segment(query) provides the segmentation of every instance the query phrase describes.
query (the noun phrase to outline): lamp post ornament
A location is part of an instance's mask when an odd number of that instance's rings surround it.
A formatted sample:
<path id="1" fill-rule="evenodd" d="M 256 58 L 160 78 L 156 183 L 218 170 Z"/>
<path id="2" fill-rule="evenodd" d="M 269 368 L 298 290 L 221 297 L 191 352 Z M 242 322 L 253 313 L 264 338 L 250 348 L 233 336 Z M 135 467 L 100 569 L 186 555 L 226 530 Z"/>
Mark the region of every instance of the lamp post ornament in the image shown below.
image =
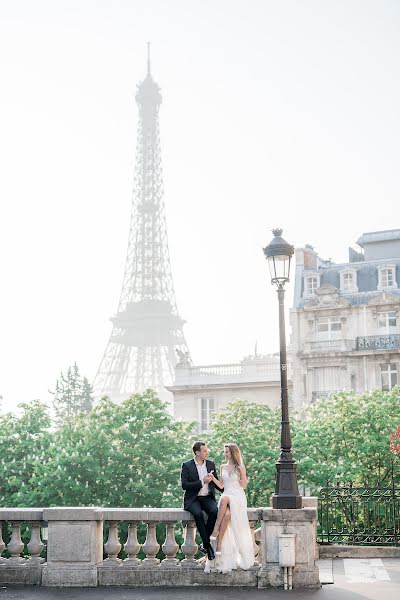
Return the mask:
<path id="1" fill-rule="evenodd" d="M 274 239 L 262 250 L 268 262 L 271 274 L 271 283 L 277 285 L 279 308 L 280 361 L 281 393 L 281 449 L 280 456 L 276 464 L 276 481 L 275 492 L 272 498 L 273 508 L 282 509 L 296 509 L 302 507 L 302 499 L 299 494 L 296 471 L 296 463 L 292 456 L 288 401 L 287 368 L 287 362 L 284 305 L 285 284 L 289 281 L 291 259 L 294 253 L 294 247 L 286 242 L 282 237 L 282 229 L 273 229 Z"/>

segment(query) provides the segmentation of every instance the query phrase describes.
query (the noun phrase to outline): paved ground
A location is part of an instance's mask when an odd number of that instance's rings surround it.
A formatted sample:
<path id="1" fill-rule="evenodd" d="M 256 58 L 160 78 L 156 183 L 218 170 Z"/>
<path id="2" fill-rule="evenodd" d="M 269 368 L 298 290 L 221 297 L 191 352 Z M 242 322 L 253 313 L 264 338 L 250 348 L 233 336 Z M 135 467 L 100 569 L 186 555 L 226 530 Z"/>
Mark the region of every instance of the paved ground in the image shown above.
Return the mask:
<path id="1" fill-rule="evenodd" d="M 122 587 L 81 589 L 83 588 L 47 588 L 14 586 L 0 587 L 0 600 L 140 600 L 284 600 L 287 594 L 293 600 L 400 600 L 400 559 L 337 559 L 333 561 L 327 560 L 320 563 L 322 580 L 333 580 L 333 583 L 323 585 L 320 590 L 312 591 L 291 590 L 259 590 L 252 588 L 204 588 L 194 586 L 190 588 L 130 588 Z"/>

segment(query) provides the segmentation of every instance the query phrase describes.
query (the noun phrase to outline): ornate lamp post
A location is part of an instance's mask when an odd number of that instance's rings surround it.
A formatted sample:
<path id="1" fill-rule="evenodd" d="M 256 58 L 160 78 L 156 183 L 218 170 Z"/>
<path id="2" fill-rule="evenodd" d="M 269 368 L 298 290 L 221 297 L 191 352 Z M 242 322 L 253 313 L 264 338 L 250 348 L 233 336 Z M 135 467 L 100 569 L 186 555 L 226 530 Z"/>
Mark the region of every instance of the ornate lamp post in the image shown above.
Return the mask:
<path id="1" fill-rule="evenodd" d="M 292 456 L 288 403 L 287 370 L 285 324 L 284 307 L 284 286 L 289 280 L 291 259 L 294 252 L 294 247 L 286 242 L 281 236 L 283 229 L 273 229 L 273 233 L 275 237 L 263 250 L 269 265 L 271 276 L 271 283 L 277 285 L 277 289 L 279 305 L 280 360 L 281 386 L 281 450 L 280 457 L 276 464 L 276 480 L 275 493 L 272 500 L 273 508 L 282 509 L 294 509 L 302 507 L 302 500 L 298 490 L 296 471 L 296 463 Z"/>

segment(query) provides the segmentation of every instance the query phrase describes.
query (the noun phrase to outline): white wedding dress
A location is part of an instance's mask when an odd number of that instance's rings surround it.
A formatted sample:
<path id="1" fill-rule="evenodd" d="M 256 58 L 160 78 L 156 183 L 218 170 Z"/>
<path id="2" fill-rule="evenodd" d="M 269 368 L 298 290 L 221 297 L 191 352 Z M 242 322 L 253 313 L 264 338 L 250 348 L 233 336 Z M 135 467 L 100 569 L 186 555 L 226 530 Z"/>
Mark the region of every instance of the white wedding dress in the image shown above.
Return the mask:
<path id="1" fill-rule="evenodd" d="M 231 471 L 226 465 L 222 465 L 222 482 L 224 486 L 224 491 L 219 501 L 219 505 L 224 496 L 229 496 L 230 504 L 231 517 L 226 531 L 222 540 L 221 551 L 221 555 L 217 556 L 213 561 L 207 559 L 204 570 L 206 573 L 215 572 L 227 573 L 234 569 L 240 568 L 245 570 L 249 569 L 254 565 L 255 559 L 253 540 L 247 516 L 247 501 L 245 493 L 239 482 L 239 476 L 235 471 Z M 214 551 L 217 545 L 214 545 Z"/>

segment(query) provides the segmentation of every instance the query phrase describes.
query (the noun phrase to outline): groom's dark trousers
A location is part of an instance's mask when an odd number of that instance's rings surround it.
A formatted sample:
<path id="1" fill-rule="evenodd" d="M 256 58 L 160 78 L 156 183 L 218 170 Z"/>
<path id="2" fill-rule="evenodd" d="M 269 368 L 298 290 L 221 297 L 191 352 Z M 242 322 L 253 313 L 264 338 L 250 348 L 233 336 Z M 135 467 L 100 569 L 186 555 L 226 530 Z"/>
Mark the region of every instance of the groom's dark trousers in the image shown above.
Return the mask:
<path id="1" fill-rule="evenodd" d="M 184 509 L 189 511 L 193 516 L 195 520 L 197 529 L 203 542 L 204 547 L 207 548 L 210 544 L 210 536 L 214 528 L 217 517 L 218 509 L 215 497 L 215 486 L 211 481 L 208 486 L 209 492 L 208 496 L 197 496 L 203 484 L 199 477 L 195 461 L 192 459 L 182 464 L 181 475 L 181 485 L 185 492 L 184 497 Z M 207 472 L 214 471 L 214 476 L 218 478 L 214 462 L 206 460 Z M 202 510 L 208 515 L 207 524 L 205 523 Z"/>

